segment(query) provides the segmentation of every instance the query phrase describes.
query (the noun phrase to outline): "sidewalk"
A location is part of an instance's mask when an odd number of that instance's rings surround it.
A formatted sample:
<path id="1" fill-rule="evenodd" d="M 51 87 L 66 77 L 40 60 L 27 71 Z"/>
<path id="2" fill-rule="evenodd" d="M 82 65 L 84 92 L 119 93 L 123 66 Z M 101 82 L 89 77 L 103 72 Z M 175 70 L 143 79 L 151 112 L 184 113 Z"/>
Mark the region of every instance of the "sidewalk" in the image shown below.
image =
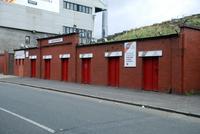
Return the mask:
<path id="1" fill-rule="evenodd" d="M 107 87 L 101 86 L 87 85 L 71 83 L 62 82 L 58 81 L 46 80 L 38 79 L 24 78 L 9 76 L 11 77 L 4 77 L 0 74 L 0 82 L 12 83 L 17 84 L 34 87 L 61 92 L 73 94 L 84 96 L 101 99 L 111 101 L 122 103 L 139 106 L 144 106 L 148 108 L 156 109 L 166 111 L 182 114 L 184 114 L 190 116 L 199 117 L 200 119 L 200 95 L 185 96 L 168 94 L 155 92 L 149 92 L 140 90 L 136 90 L 119 88 Z"/>

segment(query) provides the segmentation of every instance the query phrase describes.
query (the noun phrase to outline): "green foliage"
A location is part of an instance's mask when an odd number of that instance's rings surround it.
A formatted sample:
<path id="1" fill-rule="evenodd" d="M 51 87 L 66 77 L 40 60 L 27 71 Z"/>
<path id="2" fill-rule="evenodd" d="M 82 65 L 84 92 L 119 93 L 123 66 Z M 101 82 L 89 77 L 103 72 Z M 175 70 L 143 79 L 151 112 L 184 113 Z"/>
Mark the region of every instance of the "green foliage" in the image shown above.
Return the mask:
<path id="1" fill-rule="evenodd" d="M 123 40 L 136 39 L 141 38 L 154 37 L 168 35 L 175 34 L 180 32 L 180 30 L 179 26 L 182 25 L 186 25 L 191 26 L 200 27 L 200 14 L 195 15 L 189 16 L 183 18 L 177 19 L 173 19 L 170 21 L 168 21 L 157 24 L 152 25 L 130 30 L 115 34 L 116 35 L 111 35 L 107 37 L 108 42 L 115 41 Z"/>

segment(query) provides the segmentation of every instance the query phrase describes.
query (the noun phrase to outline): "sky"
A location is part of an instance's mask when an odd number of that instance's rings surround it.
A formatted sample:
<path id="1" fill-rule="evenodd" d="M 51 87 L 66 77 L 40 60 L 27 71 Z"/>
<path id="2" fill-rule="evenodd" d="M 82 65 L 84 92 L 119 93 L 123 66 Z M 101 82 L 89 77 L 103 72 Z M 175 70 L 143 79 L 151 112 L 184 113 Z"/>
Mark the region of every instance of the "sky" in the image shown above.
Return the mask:
<path id="1" fill-rule="evenodd" d="M 200 14 L 200 0 L 107 0 L 108 6 L 108 33 L 109 35 L 131 29 L 136 28 L 143 26 L 150 25 L 155 23 L 159 23 L 164 21 L 169 20 L 176 18 L 179 18 L 193 14 Z M 97 38 L 101 37 L 101 13 L 96 14 L 95 27 L 95 37 Z"/>

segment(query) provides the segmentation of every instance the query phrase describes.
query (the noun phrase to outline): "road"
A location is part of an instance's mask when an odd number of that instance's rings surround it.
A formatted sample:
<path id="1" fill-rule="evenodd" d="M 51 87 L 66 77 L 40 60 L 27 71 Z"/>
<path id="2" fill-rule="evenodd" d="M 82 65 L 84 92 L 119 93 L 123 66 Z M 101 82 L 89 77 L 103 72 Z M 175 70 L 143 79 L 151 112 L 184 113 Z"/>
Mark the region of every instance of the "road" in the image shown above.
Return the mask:
<path id="1" fill-rule="evenodd" d="M 84 97 L 48 91 L 40 89 L 16 85 L 0 83 L 0 134 L 49 134 L 53 133 L 64 134 L 170 134 L 200 134 L 200 119 L 177 114 L 170 113 L 122 104 Z"/>

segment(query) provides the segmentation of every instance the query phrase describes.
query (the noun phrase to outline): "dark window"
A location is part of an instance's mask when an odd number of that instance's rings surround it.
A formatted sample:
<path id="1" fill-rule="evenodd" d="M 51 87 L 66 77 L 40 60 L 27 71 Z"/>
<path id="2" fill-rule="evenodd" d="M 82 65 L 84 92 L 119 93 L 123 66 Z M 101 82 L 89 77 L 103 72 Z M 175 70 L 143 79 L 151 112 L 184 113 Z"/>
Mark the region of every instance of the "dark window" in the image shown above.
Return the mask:
<path id="1" fill-rule="evenodd" d="M 25 36 L 25 44 L 30 44 L 30 36 Z"/>
<path id="2" fill-rule="evenodd" d="M 90 14 L 89 13 L 89 7 L 86 7 L 86 13 Z"/>
<path id="3" fill-rule="evenodd" d="M 83 5 L 82 10 L 85 14 L 86 12 L 86 7 L 84 6 Z"/>
<path id="4" fill-rule="evenodd" d="M 92 14 L 92 8 L 89 8 L 89 14 Z"/>
<path id="5" fill-rule="evenodd" d="M 92 14 L 92 8 L 87 6 L 82 5 L 74 3 L 64 1 L 63 4 L 64 4 L 63 7 L 70 10 L 81 12 L 89 14 Z"/>
<path id="6" fill-rule="evenodd" d="M 66 2 L 66 8 L 69 9 L 70 9 L 70 3 Z"/>
<path id="7" fill-rule="evenodd" d="M 81 38 L 92 38 L 92 31 L 90 30 L 82 29 L 71 27 L 64 26 L 64 33 L 68 34 L 72 33 L 77 32 L 79 33 Z"/>
<path id="8" fill-rule="evenodd" d="M 70 3 L 70 8 L 68 9 L 73 10 L 73 3 Z"/>
<path id="9" fill-rule="evenodd" d="M 65 29 L 67 30 L 66 33 L 70 33 L 70 28 L 68 27 Z"/>
<path id="10" fill-rule="evenodd" d="M 82 12 L 82 5 L 79 5 L 79 12 Z"/>
<path id="11" fill-rule="evenodd" d="M 77 11 L 77 4 L 74 4 L 74 6 L 73 10 L 76 11 Z"/>

